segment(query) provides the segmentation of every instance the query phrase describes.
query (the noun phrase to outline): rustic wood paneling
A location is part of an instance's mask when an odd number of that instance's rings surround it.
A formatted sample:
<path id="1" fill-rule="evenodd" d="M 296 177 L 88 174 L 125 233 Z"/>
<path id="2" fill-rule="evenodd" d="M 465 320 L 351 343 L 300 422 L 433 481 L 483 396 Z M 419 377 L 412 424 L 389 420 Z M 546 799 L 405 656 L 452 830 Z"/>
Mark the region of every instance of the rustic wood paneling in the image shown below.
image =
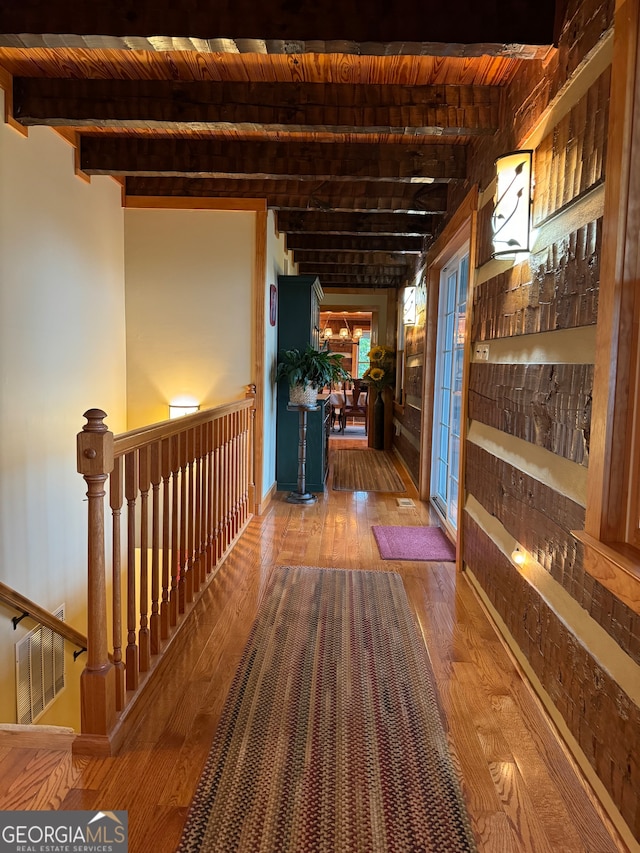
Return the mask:
<path id="1" fill-rule="evenodd" d="M 595 47 L 612 25 L 615 2 L 611 0 L 573 0 L 567 4 L 562 29 L 558 42 L 559 50 L 544 63 L 522 63 L 504 88 L 504 115 L 509 117 L 494 137 L 474 139 L 470 144 L 469 179 L 478 183 L 481 188 L 488 187 L 495 175 L 495 158 L 506 152 L 517 148 L 542 116 L 550 101 L 560 92 L 571 74 L 583 63 L 588 52 Z M 456 202 L 464 196 L 464 187 L 451 187 L 452 211 L 457 207 Z M 486 260 L 484 241 L 479 258 Z"/>
<path id="2" fill-rule="evenodd" d="M 604 179 L 609 98 L 611 76 L 609 68 L 588 91 L 584 96 L 541 142 L 535 153 L 535 186 L 533 216 L 535 225 L 566 205 L 582 193 Z"/>
<path id="3" fill-rule="evenodd" d="M 404 409 L 402 421 L 403 428 L 414 437 L 414 439 L 418 440 L 420 435 L 421 415 L 421 410 L 411 405 L 406 405 Z"/>
<path id="4" fill-rule="evenodd" d="M 405 388 L 406 394 L 418 399 L 420 399 L 422 394 L 423 377 L 424 373 L 424 368 L 422 364 L 412 364 L 405 367 Z"/>
<path id="5" fill-rule="evenodd" d="M 636 662 L 640 664 L 640 617 L 585 571 L 583 561 L 583 546 L 572 537 L 571 530 L 583 529 L 585 512 L 583 507 L 522 471 L 471 442 L 467 442 L 465 487 L 491 515 L 496 517 L 505 528 Z"/>
<path id="6" fill-rule="evenodd" d="M 425 330 L 423 325 L 418 325 L 405 328 L 405 352 L 408 357 L 412 357 L 423 353 L 425 344 L 424 337 Z"/>
<path id="7" fill-rule="evenodd" d="M 570 530 L 581 529 L 584 523 L 584 508 L 547 485 L 488 452 L 474 443 L 468 441 L 465 486 L 491 515 L 496 517 L 511 535 L 524 546 L 545 569 L 560 583 L 566 571 L 570 572 L 577 559 L 577 542 L 571 535 Z"/>
<path id="8" fill-rule="evenodd" d="M 594 366 L 586 364 L 493 364 L 472 363 L 470 372 L 469 417 L 527 441 L 580 464 L 587 465 L 590 425 L 591 395 Z"/>
<path id="9" fill-rule="evenodd" d="M 603 784 L 617 803 L 624 818 L 638 839 L 640 833 L 640 710 L 542 599 L 537 592 L 518 572 L 511 562 L 492 542 L 466 512 L 464 518 L 464 557 L 519 646 Z"/>
<path id="10" fill-rule="evenodd" d="M 397 437 L 394 432 L 392 446 L 398 453 L 413 483 L 417 486 L 419 480 L 420 464 L 419 452 L 411 442 L 402 434 Z"/>
<path id="11" fill-rule="evenodd" d="M 568 76 L 576 69 L 587 54 L 597 43 L 601 36 L 611 24 L 614 16 L 615 0 L 569 0 L 564 9 L 564 18 L 563 25 L 559 40 L 560 45 L 566 46 L 564 60 L 562 66 L 564 73 Z"/>
<path id="12" fill-rule="evenodd" d="M 475 287 L 472 337 L 474 341 L 492 339 L 596 324 L 599 286 L 602 233 L 602 219 L 600 218 L 566 235 L 551 245 L 531 255 L 529 260 Z"/>

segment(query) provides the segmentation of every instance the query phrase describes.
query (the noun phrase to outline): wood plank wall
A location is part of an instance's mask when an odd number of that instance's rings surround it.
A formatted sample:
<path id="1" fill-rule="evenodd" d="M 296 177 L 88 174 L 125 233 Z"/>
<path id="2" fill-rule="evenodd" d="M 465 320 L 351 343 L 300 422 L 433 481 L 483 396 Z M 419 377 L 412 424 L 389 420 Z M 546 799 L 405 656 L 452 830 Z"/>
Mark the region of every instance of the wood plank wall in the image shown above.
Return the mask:
<path id="1" fill-rule="evenodd" d="M 425 359 L 426 289 L 423 278 L 417 287 L 416 304 L 416 325 L 405 328 L 405 345 L 404 398 L 403 405 L 394 407 L 393 448 L 400 456 L 414 484 L 419 486 L 422 407 L 422 393 L 424 377 Z"/>
<path id="2" fill-rule="evenodd" d="M 489 362 L 473 361 L 470 367 L 468 423 L 462 532 L 464 567 L 507 634 L 507 639 L 541 689 L 544 701 L 583 753 L 583 765 L 601 785 L 638 842 L 640 834 L 640 617 L 584 570 L 582 547 L 570 533 L 584 526 L 593 375 L 601 253 L 610 74 L 607 67 L 548 124 L 550 100 L 561 101 L 573 72 L 582 73 L 613 21 L 613 2 L 568 2 L 558 53 L 545 68 L 527 66 L 506 91 L 503 116 L 510 116 L 494 139 L 478 141 L 469 160 L 470 178 L 479 184 L 483 204 L 478 213 L 478 246 L 472 307 L 472 352 L 479 341 L 489 344 Z M 538 236 L 528 260 L 510 266 L 491 258 L 491 186 L 495 157 L 534 138 L 534 224 Z M 516 543 L 526 550 L 527 564 L 520 570 L 509 556 Z M 547 121 L 542 134 L 534 135 L 536 122 Z"/>

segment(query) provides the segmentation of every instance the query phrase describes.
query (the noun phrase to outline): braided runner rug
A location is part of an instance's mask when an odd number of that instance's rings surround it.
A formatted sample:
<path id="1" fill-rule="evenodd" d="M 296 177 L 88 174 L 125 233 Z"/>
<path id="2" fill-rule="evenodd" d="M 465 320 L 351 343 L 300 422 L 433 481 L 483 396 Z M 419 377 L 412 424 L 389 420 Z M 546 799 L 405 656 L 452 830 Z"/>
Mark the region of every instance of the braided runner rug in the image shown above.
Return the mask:
<path id="1" fill-rule="evenodd" d="M 273 853 L 453 853 L 476 850 L 466 811 L 442 724 L 426 650 L 412 618 L 402 581 L 397 573 L 276 567 L 235 677 L 187 821 L 178 850 L 184 853 L 222 853 L 258 851 Z"/>
<path id="2" fill-rule="evenodd" d="M 405 487 L 389 456 L 384 452 L 368 449 L 339 449 L 332 451 L 333 485 L 333 490 L 359 491 L 406 492 Z"/>

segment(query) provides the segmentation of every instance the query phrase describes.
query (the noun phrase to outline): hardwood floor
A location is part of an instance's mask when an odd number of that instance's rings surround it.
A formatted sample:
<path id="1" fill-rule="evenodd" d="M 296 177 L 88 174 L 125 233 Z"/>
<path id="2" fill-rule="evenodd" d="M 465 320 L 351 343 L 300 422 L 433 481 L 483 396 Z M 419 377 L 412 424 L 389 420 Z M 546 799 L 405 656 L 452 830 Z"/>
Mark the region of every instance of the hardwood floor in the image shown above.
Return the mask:
<path id="1" fill-rule="evenodd" d="M 405 473 L 401 472 L 415 508 L 398 508 L 395 494 L 340 492 L 328 487 L 316 505 L 302 507 L 286 503 L 280 493 L 263 516 L 253 519 L 239 544 L 219 570 L 193 612 L 198 625 L 186 644 L 183 659 L 167 679 L 165 695 L 116 756 L 102 759 L 73 756 L 66 750 L 0 748 L 0 809 L 128 809 L 130 853 L 169 853 L 174 852 L 228 689 L 272 569 L 280 563 L 400 572 L 429 651 L 479 850 L 587 853 L 625 850 L 582 782 L 463 576 L 456 575 L 453 564 L 381 561 L 370 525 L 434 523 L 428 506 L 420 503 Z M 339 448 L 363 446 L 343 438 Z"/>

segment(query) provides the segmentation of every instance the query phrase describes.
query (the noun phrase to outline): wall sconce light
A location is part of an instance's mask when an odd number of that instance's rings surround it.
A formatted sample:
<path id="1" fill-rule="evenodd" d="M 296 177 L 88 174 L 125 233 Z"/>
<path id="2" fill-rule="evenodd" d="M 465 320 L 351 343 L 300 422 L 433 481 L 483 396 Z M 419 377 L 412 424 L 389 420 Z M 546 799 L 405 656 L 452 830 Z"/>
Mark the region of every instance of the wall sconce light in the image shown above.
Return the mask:
<path id="1" fill-rule="evenodd" d="M 403 325 L 407 326 L 411 326 L 415 325 L 417 321 L 416 300 L 416 286 L 404 287 L 403 298 Z"/>
<path id="2" fill-rule="evenodd" d="M 517 544 L 512 552 L 511 557 L 513 561 L 517 566 L 521 566 L 525 563 L 526 559 L 526 555 L 523 549 Z"/>
<path id="3" fill-rule="evenodd" d="M 532 150 L 510 152 L 500 157 L 495 161 L 497 183 L 494 209 L 492 217 L 493 243 L 493 257 L 509 256 L 519 252 L 530 252 L 530 236 L 532 189 Z"/>
<path id="4" fill-rule="evenodd" d="M 169 415 L 170 419 L 174 419 L 200 411 L 200 404 L 183 404 L 169 404 Z"/>

